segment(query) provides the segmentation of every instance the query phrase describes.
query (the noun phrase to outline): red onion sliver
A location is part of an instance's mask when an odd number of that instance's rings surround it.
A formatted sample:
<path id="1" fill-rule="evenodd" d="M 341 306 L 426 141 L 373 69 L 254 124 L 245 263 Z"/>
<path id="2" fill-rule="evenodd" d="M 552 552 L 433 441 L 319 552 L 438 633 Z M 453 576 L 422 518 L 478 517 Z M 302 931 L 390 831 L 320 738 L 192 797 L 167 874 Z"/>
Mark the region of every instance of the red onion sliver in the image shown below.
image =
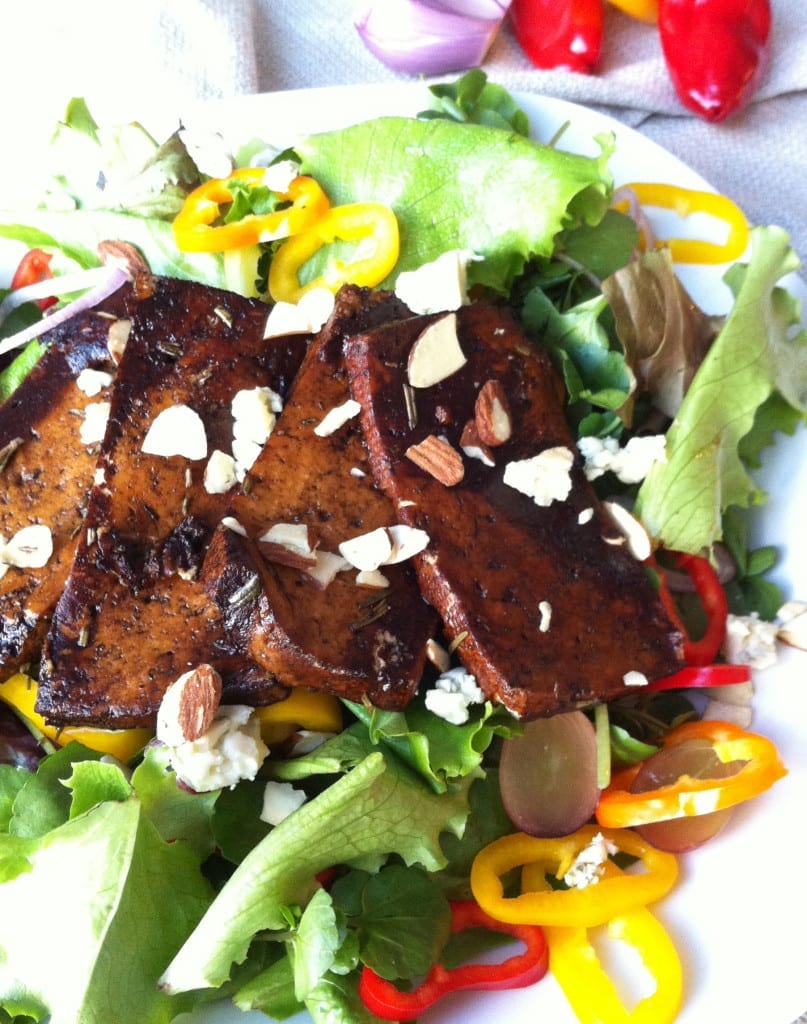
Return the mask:
<path id="1" fill-rule="evenodd" d="M 44 289 L 40 295 L 32 294 L 32 290 L 40 285 L 32 285 L 15 293 L 28 292 L 27 297 L 22 301 L 32 301 L 36 298 L 54 294 L 73 292 L 83 288 L 89 289 L 77 299 L 52 313 L 34 324 L 0 342 L 0 355 L 17 348 L 38 337 L 47 331 L 65 322 L 75 315 L 96 305 L 115 292 L 130 278 L 126 272 L 118 266 L 104 266 L 73 274 L 60 276 L 41 283 L 49 285 L 50 289 Z"/>
<path id="2" fill-rule="evenodd" d="M 354 23 L 365 45 L 383 63 L 395 70 L 416 74 L 428 75 L 463 70 L 481 64 L 510 6 L 510 0 L 477 0 L 473 3 L 460 5 L 453 0 L 378 0 L 358 10 Z"/>

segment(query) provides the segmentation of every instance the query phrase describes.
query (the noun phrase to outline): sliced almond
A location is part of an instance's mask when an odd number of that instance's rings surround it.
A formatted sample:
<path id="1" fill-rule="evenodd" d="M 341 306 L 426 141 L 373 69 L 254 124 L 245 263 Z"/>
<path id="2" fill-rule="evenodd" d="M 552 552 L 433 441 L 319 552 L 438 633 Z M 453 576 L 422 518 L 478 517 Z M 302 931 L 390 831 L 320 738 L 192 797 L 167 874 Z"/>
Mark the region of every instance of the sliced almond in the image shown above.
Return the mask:
<path id="1" fill-rule="evenodd" d="M 99 243 L 97 249 L 99 257 L 105 266 L 116 266 L 123 270 L 133 279 L 141 275 L 150 275 L 151 271 L 149 266 L 142 254 L 135 246 L 130 243 L 119 240 L 104 240 Z"/>
<path id="2" fill-rule="evenodd" d="M 614 501 L 604 501 L 603 506 L 609 517 L 625 538 L 630 551 L 637 560 L 641 562 L 646 561 L 652 553 L 652 543 L 647 531 L 641 522 L 619 503 Z"/>
<path id="3" fill-rule="evenodd" d="M 480 439 L 486 446 L 495 447 L 504 444 L 512 436 L 512 417 L 508 401 L 500 381 L 491 379 L 484 384 L 477 397 L 475 405 L 475 422 Z"/>
<path id="4" fill-rule="evenodd" d="M 340 572 L 354 568 L 348 560 L 341 555 L 330 552 L 317 550 L 315 554 L 316 562 L 314 566 L 309 569 L 305 570 L 306 577 L 318 590 L 325 590 Z"/>
<path id="5" fill-rule="evenodd" d="M 131 329 L 132 321 L 127 318 L 121 318 L 115 320 L 111 323 L 107 333 L 107 347 L 114 364 L 118 365 L 125 349 Z"/>
<path id="6" fill-rule="evenodd" d="M 157 720 L 157 738 L 170 746 L 178 746 L 182 743 L 197 740 L 207 732 L 218 710 L 222 693 L 222 681 L 218 672 L 208 664 L 202 664 L 178 678 L 167 690 L 160 705 Z"/>
<path id="7" fill-rule="evenodd" d="M 435 666 L 441 674 L 448 671 L 450 667 L 450 656 L 447 650 L 433 638 L 429 638 L 426 643 L 426 656 L 429 662 Z"/>
<path id="8" fill-rule="evenodd" d="M 310 542 L 308 526 L 304 524 L 279 523 L 274 525 L 257 540 L 261 551 L 268 561 L 307 571 L 317 564 L 316 554 Z"/>
<path id="9" fill-rule="evenodd" d="M 469 420 L 464 427 L 460 440 L 460 446 L 467 457 L 476 459 L 491 467 L 495 465 L 493 454 L 489 446 L 482 441 L 477 425 L 476 420 Z"/>
<path id="10" fill-rule="evenodd" d="M 449 377 L 460 369 L 466 363 L 466 358 L 460 346 L 457 331 L 457 315 L 452 312 L 438 319 L 428 326 L 418 337 L 410 350 L 407 367 L 409 384 L 417 389 L 430 387 Z"/>
<path id="11" fill-rule="evenodd" d="M 405 454 L 413 463 L 446 486 L 453 486 L 461 482 L 464 477 L 464 466 L 461 454 L 448 443 L 435 435 L 429 435 L 421 443 L 409 447 Z"/>
<path id="12" fill-rule="evenodd" d="M 807 605 L 801 602 L 790 601 L 781 607 L 777 617 L 780 624 L 777 633 L 778 638 L 788 645 L 807 651 Z"/>
<path id="13" fill-rule="evenodd" d="M 392 540 L 392 550 L 384 565 L 397 564 L 410 558 L 424 550 L 429 543 L 430 537 L 424 530 L 404 524 L 395 524 L 386 529 Z"/>
<path id="14" fill-rule="evenodd" d="M 393 543 L 389 533 L 385 528 L 381 527 L 377 529 L 350 539 L 339 544 L 339 554 L 353 566 L 360 571 L 372 572 L 388 561 L 393 549 Z"/>

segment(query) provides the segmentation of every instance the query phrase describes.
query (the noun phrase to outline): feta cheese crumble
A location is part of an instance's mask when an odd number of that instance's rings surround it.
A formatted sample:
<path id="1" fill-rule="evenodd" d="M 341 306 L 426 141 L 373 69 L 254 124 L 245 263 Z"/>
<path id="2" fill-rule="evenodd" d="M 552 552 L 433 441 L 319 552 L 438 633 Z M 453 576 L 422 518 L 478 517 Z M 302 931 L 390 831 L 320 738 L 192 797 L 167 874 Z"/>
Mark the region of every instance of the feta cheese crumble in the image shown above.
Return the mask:
<path id="1" fill-rule="evenodd" d="M 434 687 L 425 693 L 425 703 L 428 710 L 452 724 L 461 725 L 467 722 L 469 717 L 469 707 L 474 704 L 484 703 L 484 695 L 474 676 L 461 667 L 457 667 L 442 673 L 435 682 Z"/>
<path id="2" fill-rule="evenodd" d="M 778 629 L 777 624 L 763 620 L 755 612 L 746 616 L 729 614 L 727 618 L 726 629 L 722 650 L 727 662 L 734 664 L 747 664 L 758 671 L 774 664 L 778 658 L 776 644 Z"/>
<path id="3" fill-rule="evenodd" d="M 265 785 L 262 808 L 260 815 L 261 820 L 273 826 L 278 825 L 302 805 L 308 798 L 303 790 L 294 788 L 290 783 L 270 781 Z"/>
<path id="4" fill-rule="evenodd" d="M 179 780 L 196 792 L 206 792 L 221 788 L 232 788 L 242 779 L 253 780 L 269 752 L 260 735 L 260 722 L 252 708 L 244 705 L 221 705 L 208 731 L 197 739 L 168 746 L 171 764 Z"/>
<path id="5" fill-rule="evenodd" d="M 458 310 L 469 302 L 467 290 L 467 267 L 470 262 L 480 258 L 468 250 L 451 250 L 443 253 L 436 259 L 413 270 L 399 273 L 395 286 L 395 293 L 415 314 L 426 314 Z"/>
<path id="6" fill-rule="evenodd" d="M 563 445 L 545 450 L 533 457 L 508 463 L 504 472 L 504 483 L 532 498 L 537 506 L 547 507 L 555 501 L 563 501 L 568 497 L 572 486 L 571 473 L 574 457 L 570 449 Z"/>
<path id="7" fill-rule="evenodd" d="M 592 884 L 596 884 L 602 876 L 607 859 L 618 852 L 617 846 L 611 841 L 605 838 L 601 833 L 597 833 L 589 843 L 579 852 L 563 877 L 563 881 L 572 889 L 583 889 Z"/>
<path id="8" fill-rule="evenodd" d="M 666 462 L 665 435 L 652 435 L 632 437 L 623 449 L 616 438 L 581 437 L 577 442 L 577 446 L 585 460 L 584 470 L 587 480 L 594 481 L 609 471 L 613 472 L 621 482 L 628 484 L 639 483 L 645 478 L 654 462 Z"/>

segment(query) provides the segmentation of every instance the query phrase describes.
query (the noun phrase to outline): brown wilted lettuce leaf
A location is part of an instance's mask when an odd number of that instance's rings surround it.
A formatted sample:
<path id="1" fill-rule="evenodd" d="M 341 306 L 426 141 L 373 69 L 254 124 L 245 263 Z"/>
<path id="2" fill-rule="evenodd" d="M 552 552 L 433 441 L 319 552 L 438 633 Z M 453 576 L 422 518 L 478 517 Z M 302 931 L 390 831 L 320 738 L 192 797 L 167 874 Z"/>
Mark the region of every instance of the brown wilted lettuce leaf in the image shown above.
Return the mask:
<path id="1" fill-rule="evenodd" d="M 617 336 L 624 348 L 626 359 L 636 378 L 638 392 L 649 392 L 653 406 L 670 418 L 674 417 L 685 392 L 717 333 L 723 318 L 708 316 L 693 301 L 677 278 L 668 249 L 649 251 L 603 280 L 602 289 L 614 313 Z"/>

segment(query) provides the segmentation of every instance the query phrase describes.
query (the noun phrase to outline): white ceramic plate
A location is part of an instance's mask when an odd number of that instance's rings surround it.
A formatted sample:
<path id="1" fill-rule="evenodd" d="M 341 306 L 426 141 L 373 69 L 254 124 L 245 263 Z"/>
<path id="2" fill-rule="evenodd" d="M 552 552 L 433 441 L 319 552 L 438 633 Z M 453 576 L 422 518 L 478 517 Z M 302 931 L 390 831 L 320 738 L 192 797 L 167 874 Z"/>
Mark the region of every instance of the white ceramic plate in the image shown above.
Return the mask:
<path id="1" fill-rule="evenodd" d="M 801 856 L 807 773 L 807 654 L 785 651 L 778 665 L 756 676 L 755 728 L 774 740 L 790 773 L 770 791 L 738 811 L 723 834 L 702 848 L 681 857 L 681 880 L 656 911 L 674 938 L 685 965 L 686 992 L 678 1024 L 789 1024 L 807 1008 L 807 978 L 804 961 L 804 936 L 807 931 L 807 876 Z M 382 114 L 413 114 L 429 104 L 425 87 L 395 85 L 308 90 L 248 97 L 181 112 L 185 125 L 220 130 L 235 144 L 258 136 L 280 147 L 292 144 L 303 133 L 335 128 Z M 536 139 L 549 140 L 566 121 L 563 148 L 592 155 L 598 151 L 593 137 L 602 131 L 615 133 L 618 147 L 611 166 L 617 183 L 663 180 L 694 188 L 709 188 L 702 178 L 660 147 L 607 117 L 569 103 L 520 94 Z M 759 517 L 758 542 L 778 544 L 783 554 L 776 575 L 788 597 L 807 598 L 807 539 L 799 510 L 807 507 L 807 460 L 803 459 L 804 431 L 795 438 L 785 438 L 769 459 L 763 481 L 772 498 Z M 477 1024 L 506 1018 L 510 1024 L 575 1024 L 576 1019 L 554 981 L 549 975 L 534 988 L 517 992 L 462 995 L 444 1003 L 422 1018 L 430 1024 Z M 682 268 L 681 277 L 695 299 L 710 312 L 725 311 L 730 295 L 719 277 L 725 268 Z M 193 1024 L 265 1024 L 267 1017 L 217 1005 L 194 1013 Z M 629 957 L 617 957 L 627 985 L 642 985 L 641 970 Z M 790 278 L 788 284 L 802 299 L 807 297 L 802 281 Z M 166 133 L 173 128 L 163 111 L 160 115 Z M 719 224 L 705 225 L 719 239 Z"/>

